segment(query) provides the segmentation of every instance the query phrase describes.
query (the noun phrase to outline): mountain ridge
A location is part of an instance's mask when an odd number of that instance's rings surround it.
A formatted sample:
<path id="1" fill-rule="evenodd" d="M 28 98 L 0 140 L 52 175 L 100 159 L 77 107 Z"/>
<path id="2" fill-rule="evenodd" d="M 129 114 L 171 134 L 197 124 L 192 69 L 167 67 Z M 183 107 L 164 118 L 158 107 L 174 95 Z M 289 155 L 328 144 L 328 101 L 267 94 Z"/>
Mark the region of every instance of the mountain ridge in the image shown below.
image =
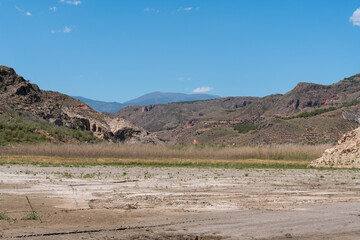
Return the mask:
<path id="1" fill-rule="evenodd" d="M 124 107 L 127 107 L 123 104 L 118 102 L 108 102 L 86 98 L 81 96 L 72 96 L 72 97 L 81 101 L 85 103 L 91 107 L 95 110 L 99 112 L 113 113 L 119 110 Z"/>
<path id="2" fill-rule="evenodd" d="M 100 112 L 114 113 L 119 110 L 125 107 L 133 105 L 141 105 L 139 106 L 145 105 L 166 103 L 177 102 L 206 100 L 219 98 L 219 96 L 207 94 L 191 94 L 168 92 L 164 92 L 156 91 L 141 96 L 137 98 L 127 101 L 123 103 L 115 102 L 108 102 L 86 98 L 81 96 L 72 96 L 75 98 L 84 102 L 96 110 Z"/>
<path id="3" fill-rule="evenodd" d="M 251 144 L 294 143 L 307 143 L 334 142 L 346 132 L 355 128 L 358 123 L 344 119 L 342 112 L 347 110 L 354 111 L 360 107 L 360 73 L 330 85 L 324 85 L 312 83 L 300 82 L 291 90 L 284 94 L 275 94 L 262 97 L 231 97 L 188 103 L 173 103 L 152 105 L 140 107 L 136 106 L 129 106 L 118 111 L 114 115 L 128 119 L 154 133 L 161 138 L 171 142 L 188 143 L 195 139 L 200 143 L 223 144 Z M 246 132 L 237 132 L 241 129 L 252 129 Z"/>
<path id="4" fill-rule="evenodd" d="M 167 92 L 155 91 L 126 102 L 124 104 L 129 105 L 127 106 L 134 105 L 138 105 L 142 106 L 143 105 L 155 104 L 170 103 L 175 102 L 196 101 L 214 99 L 219 98 L 219 96 L 207 94 L 189 94 L 181 93 Z"/>
<path id="5" fill-rule="evenodd" d="M 193 101 L 137 106 L 129 106 L 113 114 L 102 114 L 94 110 L 83 102 L 58 92 L 44 91 L 15 73 L 15 69 L 0 65 L 0 136 L 8 136 L 14 127 L 19 130 L 15 135 L 17 140 L 26 128 L 38 137 L 45 138 L 53 142 L 65 142 L 56 132 L 62 131 L 62 135 L 70 134 L 80 141 L 91 138 L 81 134 L 86 131 L 91 132 L 91 136 L 113 142 L 138 143 L 158 143 L 160 139 L 169 142 L 185 144 L 196 142 L 203 144 L 230 145 L 248 145 L 294 143 L 309 144 L 328 142 L 334 142 L 345 133 L 359 126 L 360 98 L 360 73 L 330 85 L 323 85 L 311 83 L 299 83 L 290 91 L 284 94 L 275 94 L 263 97 L 229 97 L 199 101 Z M 48 132 L 48 127 L 42 127 L 44 121 L 59 128 Z M 24 125 L 18 126 L 10 123 L 15 119 L 23 119 L 27 116 L 27 121 L 19 121 Z M 29 123 L 35 123 L 36 127 L 29 128 Z M 65 128 L 81 132 L 68 132 Z"/>

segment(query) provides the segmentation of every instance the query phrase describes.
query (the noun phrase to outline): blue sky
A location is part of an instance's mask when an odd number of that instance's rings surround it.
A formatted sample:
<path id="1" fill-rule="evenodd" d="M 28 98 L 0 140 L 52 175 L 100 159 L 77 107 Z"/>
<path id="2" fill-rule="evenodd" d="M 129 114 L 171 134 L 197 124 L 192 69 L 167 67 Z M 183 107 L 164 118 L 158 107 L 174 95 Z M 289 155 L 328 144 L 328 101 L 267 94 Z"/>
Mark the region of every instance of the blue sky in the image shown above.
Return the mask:
<path id="1" fill-rule="evenodd" d="M 182 0 L 100 0 L 0 0 L 0 64 L 13 67 L 18 73 L 44 89 L 57 91 L 70 95 L 78 95 L 98 100 L 123 102 L 153 91 L 180 92 L 186 93 L 205 92 L 222 96 L 263 96 L 274 93 L 284 93 L 290 90 L 300 81 L 330 84 L 360 72 L 360 0 L 200 0 L 196 1 Z"/>

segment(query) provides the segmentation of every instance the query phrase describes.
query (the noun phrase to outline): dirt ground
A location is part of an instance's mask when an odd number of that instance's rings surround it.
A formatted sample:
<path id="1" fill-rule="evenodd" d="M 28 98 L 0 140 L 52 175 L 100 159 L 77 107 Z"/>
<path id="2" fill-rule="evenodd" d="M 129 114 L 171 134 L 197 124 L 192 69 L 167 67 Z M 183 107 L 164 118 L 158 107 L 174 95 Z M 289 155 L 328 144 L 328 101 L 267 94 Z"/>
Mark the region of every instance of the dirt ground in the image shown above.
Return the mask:
<path id="1" fill-rule="evenodd" d="M 0 169 L 0 220 L 0 238 L 5 239 L 176 239 L 289 239 L 309 239 L 313 240 L 328 239 L 360 239 L 360 172 L 352 170 L 320 170 L 306 169 L 302 170 L 254 169 L 241 170 L 219 169 L 128 167 L 45 167 L 14 165 L 2 165 Z"/>

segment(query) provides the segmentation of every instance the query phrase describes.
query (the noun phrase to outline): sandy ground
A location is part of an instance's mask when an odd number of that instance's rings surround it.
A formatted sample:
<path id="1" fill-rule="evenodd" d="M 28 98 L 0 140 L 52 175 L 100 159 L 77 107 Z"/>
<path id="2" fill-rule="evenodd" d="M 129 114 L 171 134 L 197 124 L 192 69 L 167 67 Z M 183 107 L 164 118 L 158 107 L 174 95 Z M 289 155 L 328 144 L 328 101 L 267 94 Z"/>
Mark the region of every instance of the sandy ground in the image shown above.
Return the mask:
<path id="1" fill-rule="evenodd" d="M 11 165 L 0 166 L 0 217 L 7 218 L 0 221 L 0 238 L 5 239 L 21 238 L 26 239 L 243 239 L 340 239 L 360 239 L 360 172 L 351 170 L 270 170 L 258 169 L 238 170 L 185 168 L 113 167 L 46 167 Z M 39 218 L 33 220 L 26 219 L 32 213 Z"/>

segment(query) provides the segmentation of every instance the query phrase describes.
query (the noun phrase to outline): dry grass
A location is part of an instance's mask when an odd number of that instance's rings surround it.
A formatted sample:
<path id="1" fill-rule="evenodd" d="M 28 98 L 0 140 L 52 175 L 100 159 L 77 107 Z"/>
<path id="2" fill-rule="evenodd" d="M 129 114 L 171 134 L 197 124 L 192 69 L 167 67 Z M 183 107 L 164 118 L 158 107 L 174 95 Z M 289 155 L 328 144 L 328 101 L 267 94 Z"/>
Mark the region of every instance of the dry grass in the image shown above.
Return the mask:
<path id="1" fill-rule="evenodd" d="M 79 145 L 75 144 L 63 144 L 59 145 L 51 144 L 29 145 L 20 145 L 0 147 L 0 156 L 9 156 L 13 155 L 30 156 L 53 156 L 65 158 L 110 158 L 117 159 L 166 160 L 173 159 L 204 160 L 208 161 L 213 160 L 243 160 L 247 159 L 272 160 L 291 160 L 310 161 L 319 157 L 331 145 L 317 145 L 313 146 L 303 145 L 282 145 L 270 146 L 248 147 L 223 147 L 201 146 L 158 145 L 160 146 L 148 145 L 134 145 L 106 144 L 102 143 L 100 144 L 83 144 Z"/>

